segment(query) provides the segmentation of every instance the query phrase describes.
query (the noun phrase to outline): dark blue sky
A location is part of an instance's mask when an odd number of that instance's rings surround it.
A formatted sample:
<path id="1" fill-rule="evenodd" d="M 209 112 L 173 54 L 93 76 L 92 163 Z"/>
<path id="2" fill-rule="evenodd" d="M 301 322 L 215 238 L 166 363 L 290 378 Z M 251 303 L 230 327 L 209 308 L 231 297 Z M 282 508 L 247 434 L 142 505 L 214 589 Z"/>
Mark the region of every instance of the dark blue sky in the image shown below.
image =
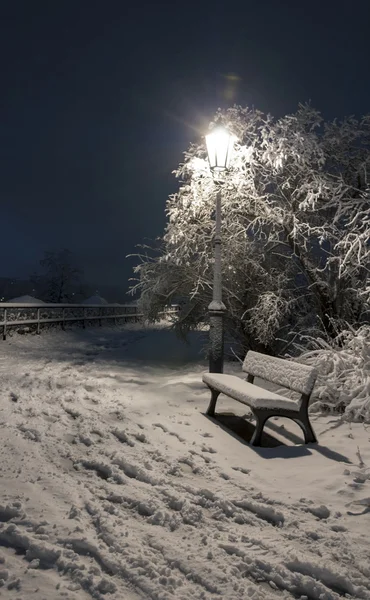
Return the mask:
<path id="1" fill-rule="evenodd" d="M 369 113 L 370 83 L 368 72 L 370 53 L 370 2 L 366 0 L 340 1 L 247 0 L 243 2 L 195 1 L 148 2 L 119 0 L 2 0 L 0 4 L 1 85 L 1 195 L 0 276 L 26 277 L 36 267 L 44 251 L 67 246 L 76 254 L 89 282 L 113 283 L 125 287 L 132 268 L 125 258 L 144 237 L 154 238 L 162 233 L 165 222 L 164 209 L 167 196 L 176 190 L 176 181 L 172 174 L 190 141 L 195 140 L 206 127 L 216 108 L 237 102 L 279 115 L 295 110 L 297 103 L 309 100 L 328 117 Z M 230 90 L 229 73 L 236 73 L 240 79 Z"/>

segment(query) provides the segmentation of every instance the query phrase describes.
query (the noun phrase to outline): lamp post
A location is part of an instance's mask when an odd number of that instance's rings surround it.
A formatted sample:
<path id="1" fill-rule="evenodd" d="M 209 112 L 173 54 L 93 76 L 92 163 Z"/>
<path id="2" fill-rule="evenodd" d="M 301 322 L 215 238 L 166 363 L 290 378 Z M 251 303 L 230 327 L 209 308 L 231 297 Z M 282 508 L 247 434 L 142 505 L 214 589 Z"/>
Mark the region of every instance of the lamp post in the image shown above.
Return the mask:
<path id="1" fill-rule="evenodd" d="M 215 228 L 214 245 L 214 257 L 213 290 L 212 300 L 208 307 L 210 324 L 210 333 L 209 372 L 214 373 L 223 373 L 224 346 L 224 329 L 223 325 L 224 315 L 226 308 L 222 300 L 222 268 L 221 245 L 222 241 L 221 236 L 221 188 L 218 184 L 216 194 Z M 206 143 L 210 168 L 216 181 L 220 182 L 220 177 L 229 167 L 231 155 L 234 143 L 234 137 L 226 130 L 222 127 L 217 126 L 210 134 L 206 136 Z"/>

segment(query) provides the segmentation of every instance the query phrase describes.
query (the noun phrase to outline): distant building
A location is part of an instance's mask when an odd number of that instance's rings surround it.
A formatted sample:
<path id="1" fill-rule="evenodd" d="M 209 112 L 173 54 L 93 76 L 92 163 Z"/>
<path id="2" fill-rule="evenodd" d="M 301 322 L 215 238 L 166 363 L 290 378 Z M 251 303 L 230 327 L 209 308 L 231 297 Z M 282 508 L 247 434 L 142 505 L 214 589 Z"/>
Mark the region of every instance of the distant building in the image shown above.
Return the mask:
<path id="1" fill-rule="evenodd" d="M 44 304 L 46 303 L 41 300 L 33 297 L 29 295 L 26 295 L 22 296 L 10 299 L 8 302 L 12 303 L 39 304 Z"/>
<path id="2" fill-rule="evenodd" d="M 83 301 L 82 302 L 81 304 L 86 304 L 86 305 L 90 304 L 97 305 L 105 305 L 109 303 L 102 297 L 98 295 L 94 295 Z"/>

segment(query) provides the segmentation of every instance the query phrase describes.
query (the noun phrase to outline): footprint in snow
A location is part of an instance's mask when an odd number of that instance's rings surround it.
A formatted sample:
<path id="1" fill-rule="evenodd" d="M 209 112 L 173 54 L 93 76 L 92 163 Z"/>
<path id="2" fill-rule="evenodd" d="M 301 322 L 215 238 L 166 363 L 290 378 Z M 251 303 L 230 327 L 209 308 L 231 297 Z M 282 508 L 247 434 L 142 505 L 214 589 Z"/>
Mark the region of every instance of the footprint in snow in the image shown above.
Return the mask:
<path id="1" fill-rule="evenodd" d="M 84 399 L 84 400 L 87 404 L 91 406 L 95 406 L 101 402 L 98 400 L 100 399 L 89 396 L 85 396 Z"/>
<path id="2" fill-rule="evenodd" d="M 40 442 L 41 440 L 41 433 L 37 430 L 34 428 L 30 428 L 22 424 L 21 423 L 18 427 L 19 431 L 21 431 L 26 439 L 29 439 L 33 441 Z"/>
<path id="3" fill-rule="evenodd" d="M 369 512 L 370 512 L 370 497 L 368 497 L 361 500 L 355 501 L 354 500 L 351 504 L 358 506 L 364 506 L 364 508 L 362 511 L 358 512 L 347 511 L 347 514 L 352 516 L 356 516 L 365 514 Z"/>
<path id="4" fill-rule="evenodd" d="M 17 501 L 10 504 L 5 505 L 5 506 L 0 504 L 0 522 L 6 522 L 13 518 L 17 518 L 21 517 L 23 513 L 22 506 L 20 502 Z"/>
<path id="5" fill-rule="evenodd" d="M 247 475 L 250 473 L 251 469 L 249 469 L 242 467 L 232 467 L 233 470 L 238 471 L 244 474 L 248 474 Z"/>
<path id="6" fill-rule="evenodd" d="M 154 427 L 161 429 L 165 433 L 167 433 L 172 436 L 177 438 L 180 442 L 184 443 L 186 440 L 180 436 L 180 435 L 175 432 L 170 431 L 167 427 L 160 423 L 154 423 L 153 426 Z"/>
<path id="7" fill-rule="evenodd" d="M 78 437 L 79 437 L 80 442 L 89 447 L 97 443 L 101 442 L 103 437 L 101 433 L 95 430 L 96 431 L 86 432 L 80 432 Z"/>
<path id="8" fill-rule="evenodd" d="M 149 443 L 147 438 L 145 434 L 143 433 L 137 433 L 132 436 L 138 441 L 142 443 Z"/>
<path id="9" fill-rule="evenodd" d="M 110 465 L 97 460 L 81 460 L 81 461 L 73 463 L 74 470 L 81 471 L 81 467 L 88 471 L 94 471 L 98 477 L 104 480 L 109 480 L 113 481 L 118 484 L 125 484 L 125 479 Z"/>
<path id="10" fill-rule="evenodd" d="M 116 438 L 118 440 L 122 443 L 126 444 L 132 447 L 136 444 L 129 438 L 129 437 L 124 430 L 113 429 L 111 432 Z"/>
<path id="11" fill-rule="evenodd" d="M 65 405 L 61 405 L 64 410 L 71 418 L 76 419 L 80 417 L 82 418 L 80 411 L 71 407 Z"/>
<path id="12" fill-rule="evenodd" d="M 208 447 L 204 445 L 203 445 L 201 449 L 202 453 L 203 452 L 214 454 L 217 453 L 217 450 L 213 449 L 212 447 Z"/>
<path id="13" fill-rule="evenodd" d="M 87 392 L 91 392 L 95 391 L 95 386 L 89 385 L 85 384 L 87 385 L 84 385 L 84 387 Z"/>

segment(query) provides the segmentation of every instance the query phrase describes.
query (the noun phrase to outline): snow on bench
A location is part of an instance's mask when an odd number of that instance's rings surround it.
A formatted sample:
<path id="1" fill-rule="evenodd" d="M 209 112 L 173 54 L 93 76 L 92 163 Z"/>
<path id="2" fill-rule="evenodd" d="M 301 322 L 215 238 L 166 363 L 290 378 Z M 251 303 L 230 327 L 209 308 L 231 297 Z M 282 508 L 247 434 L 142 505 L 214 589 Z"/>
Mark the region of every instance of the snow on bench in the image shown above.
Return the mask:
<path id="1" fill-rule="evenodd" d="M 305 443 L 318 442 L 309 420 L 308 411 L 309 400 L 317 377 L 317 372 L 313 367 L 251 351 L 248 351 L 243 364 L 243 371 L 249 374 L 246 381 L 237 376 L 227 374 L 209 373 L 203 374 L 203 381 L 211 390 L 211 400 L 206 414 L 214 416 L 217 399 L 220 392 L 250 407 L 256 418 L 256 427 L 251 440 L 251 445 L 260 446 L 263 429 L 266 422 L 270 417 L 279 416 L 290 418 L 300 426 L 304 434 Z M 298 400 L 292 400 L 268 390 L 261 388 L 253 383 L 255 376 L 264 380 L 300 393 L 302 397 Z"/>

